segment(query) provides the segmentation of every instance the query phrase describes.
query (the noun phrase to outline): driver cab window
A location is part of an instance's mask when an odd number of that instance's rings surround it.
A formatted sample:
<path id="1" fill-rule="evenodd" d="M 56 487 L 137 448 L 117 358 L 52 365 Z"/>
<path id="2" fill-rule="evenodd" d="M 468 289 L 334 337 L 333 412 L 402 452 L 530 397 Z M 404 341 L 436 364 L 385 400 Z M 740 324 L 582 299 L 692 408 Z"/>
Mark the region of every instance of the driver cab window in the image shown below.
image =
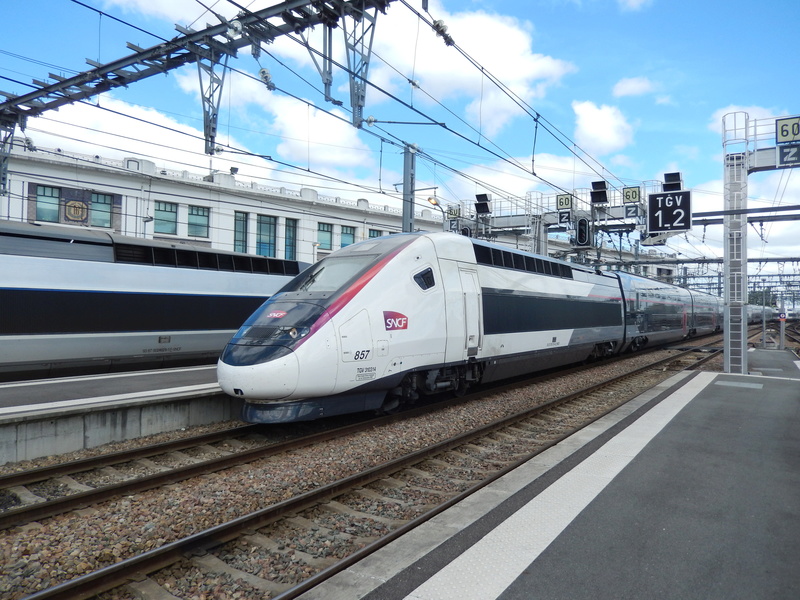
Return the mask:
<path id="1" fill-rule="evenodd" d="M 417 284 L 422 290 L 426 290 L 431 288 L 435 286 L 435 281 L 433 272 L 431 268 L 428 268 L 413 276 L 414 280 Z"/>

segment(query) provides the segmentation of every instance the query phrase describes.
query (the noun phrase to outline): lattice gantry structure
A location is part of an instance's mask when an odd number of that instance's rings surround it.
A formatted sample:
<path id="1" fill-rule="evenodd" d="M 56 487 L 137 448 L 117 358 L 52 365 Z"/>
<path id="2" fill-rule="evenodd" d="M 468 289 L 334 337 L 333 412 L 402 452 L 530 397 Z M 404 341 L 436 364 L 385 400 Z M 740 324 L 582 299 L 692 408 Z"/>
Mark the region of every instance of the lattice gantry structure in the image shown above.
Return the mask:
<path id="1" fill-rule="evenodd" d="M 133 54 L 112 62 L 103 64 L 87 59 L 91 69 L 69 78 L 50 73 L 48 82 L 36 80 L 32 82 L 33 91 L 20 95 L 0 91 L 6 99 L 0 105 L 0 193 L 5 193 L 8 161 L 12 139 L 17 128 L 24 130 L 28 119 L 65 105 L 80 101 L 192 63 L 197 64 L 202 94 L 206 153 L 214 154 L 219 108 L 229 58 L 236 57 L 240 49 L 250 47 L 254 58 L 259 56 L 263 45 L 268 45 L 282 35 L 296 35 L 309 52 L 322 78 L 326 100 L 339 105 L 343 103 L 334 99 L 331 93 L 335 62 L 333 58 L 333 29 L 342 28 L 348 63 L 344 69 L 350 81 L 350 100 L 353 124 L 358 128 L 362 125 L 368 73 L 377 14 L 385 12 L 392 0 L 288 0 L 274 6 L 253 12 L 243 9 L 235 19 L 228 20 L 217 14 L 220 24 L 199 31 L 176 25 L 179 36 L 147 49 L 127 43 Z M 322 27 L 322 48 L 314 48 L 305 32 L 316 27 Z M 269 90 L 277 89 L 263 68 L 260 77 Z"/>
<path id="2" fill-rule="evenodd" d="M 798 132 L 789 141 L 800 141 L 800 117 L 781 119 L 751 119 L 745 111 L 725 114 L 722 121 L 724 160 L 724 268 L 725 336 L 725 372 L 745 375 L 748 371 L 747 356 L 747 304 L 748 300 L 747 249 L 747 207 L 748 175 L 755 172 L 800 166 L 800 164 L 782 164 L 781 144 L 786 142 L 781 139 L 777 125 L 782 121 L 798 122 Z"/>

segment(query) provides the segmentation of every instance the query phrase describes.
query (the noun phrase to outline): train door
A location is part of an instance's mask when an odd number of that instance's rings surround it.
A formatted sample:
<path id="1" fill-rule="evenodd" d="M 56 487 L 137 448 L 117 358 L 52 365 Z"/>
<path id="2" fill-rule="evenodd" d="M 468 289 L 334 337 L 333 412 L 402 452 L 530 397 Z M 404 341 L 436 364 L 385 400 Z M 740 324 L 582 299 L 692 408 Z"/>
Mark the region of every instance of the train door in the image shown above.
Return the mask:
<path id="1" fill-rule="evenodd" d="M 480 338 L 482 328 L 481 321 L 480 298 L 480 287 L 476 270 L 466 269 L 459 269 L 464 307 L 465 330 L 465 348 L 467 357 L 472 357 L 477 356 L 481 340 Z"/>

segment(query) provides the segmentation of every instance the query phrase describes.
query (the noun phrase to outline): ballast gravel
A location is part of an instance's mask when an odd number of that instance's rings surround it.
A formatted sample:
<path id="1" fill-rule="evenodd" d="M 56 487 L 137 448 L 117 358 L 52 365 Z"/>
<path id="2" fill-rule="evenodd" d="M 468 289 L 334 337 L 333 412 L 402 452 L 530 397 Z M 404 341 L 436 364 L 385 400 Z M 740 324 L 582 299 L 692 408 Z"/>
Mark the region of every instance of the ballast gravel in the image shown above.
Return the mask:
<path id="1" fill-rule="evenodd" d="M 369 468 L 476 427 L 577 390 L 652 362 L 654 357 L 650 355 L 588 369 L 579 376 L 567 375 L 523 389 L 499 393 L 491 398 L 445 409 L 425 416 L 380 427 L 278 456 L 271 457 L 171 486 L 155 489 L 0 532 L 0 599 L 17 600 L 35 592 L 260 509 L 341 478 L 354 471 Z M 214 593 L 224 583 L 227 597 L 257 597 L 247 584 L 232 584 L 228 575 L 211 575 L 184 562 L 158 574 L 160 584 L 183 598 L 215 598 Z M 320 515 L 321 523 L 347 519 L 353 537 L 379 535 L 383 526 L 330 512 Z M 272 557 L 280 564 L 262 564 L 258 571 L 278 573 L 288 581 L 304 576 L 301 562 L 284 564 L 286 556 Z M 334 537 L 313 552 L 327 557 L 339 555 L 338 543 L 351 549 L 353 541 Z M 64 461 L 63 455 L 6 467 L 13 471 Z M 152 441 L 151 437 L 112 445 L 114 450 Z M 402 512 L 398 506 L 386 504 L 386 517 L 392 519 Z M 124 590 L 102 595 L 105 600 L 128 598 Z M 398 488 L 395 493 L 400 502 L 408 493 L 422 493 Z M 207 427 L 184 432 L 189 435 L 213 428 Z M 84 457 L 79 453 L 73 453 L 70 460 Z M 310 550 L 299 538 L 296 543 Z M 674 373 L 663 372 L 661 380 Z M 434 492 L 426 494 L 435 503 Z M 90 452 L 109 451 L 108 447 Z"/>

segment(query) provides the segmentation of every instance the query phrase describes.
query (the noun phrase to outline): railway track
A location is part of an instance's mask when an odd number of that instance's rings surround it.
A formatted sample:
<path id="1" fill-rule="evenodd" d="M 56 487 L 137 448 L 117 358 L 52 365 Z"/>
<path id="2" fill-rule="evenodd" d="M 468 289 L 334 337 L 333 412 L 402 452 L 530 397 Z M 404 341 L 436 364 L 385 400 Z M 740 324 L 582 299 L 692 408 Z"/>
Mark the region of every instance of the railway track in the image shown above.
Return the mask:
<path id="1" fill-rule="evenodd" d="M 800 325 L 796 324 L 789 324 L 785 329 L 785 334 L 786 340 L 788 344 L 795 348 L 800 348 Z"/>
<path id="2" fill-rule="evenodd" d="M 34 469 L 0 475 L 0 530 L 85 507 L 121 496 L 211 473 L 319 442 L 360 429 L 362 425 L 356 424 L 338 428 L 329 420 L 283 428 L 249 425 L 188 437 Z M 378 426 L 402 418 L 411 418 L 430 409 L 423 407 L 402 416 L 357 419 Z M 699 364 L 695 354 L 687 350 L 674 358 L 684 365 Z M 552 374 L 527 380 L 520 385 L 528 385 L 557 375 Z M 582 366 L 559 373 L 579 372 Z M 707 347 L 715 343 L 704 340 L 700 343 Z M 346 419 L 351 422 L 358 417 L 352 416 Z M 703 360 L 713 357 L 712 351 Z M 447 401 L 437 406 L 448 406 Z M 311 428 L 315 433 L 305 434 Z"/>
<path id="3" fill-rule="evenodd" d="M 0 530 L 85 507 L 127 494 L 135 493 L 211 473 L 335 437 L 360 428 L 359 423 L 338 429 L 321 422 L 294 428 L 273 428 L 272 432 L 263 425 L 247 425 L 54 465 L 0 476 Z M 303 434 L 310 428 L 320 431 L 310 434 Z"/>
<path id="4" fill-rule="evenodd" d="M 245 597 L 291 598 L 406 532 L 633 397 L 681 368 L 681 355 L 697 355 L 689 349 L 612 380 L 554 400 L 423 447 L 332 481 L 236 518 L 173 541 L 33 594 L 30 598 L 87 598 L 126 584 L 144 594 L 147 590 L 192 589 L 195 585 L 220 586 L 222 597 L 230 594 L 231 586 Z M 309 464 L 313 455 L 335 454 L 335 447 L 326 451 L 326 442 L 320 440 L 280 451 L 297 464 Z M 405 414 L 369 428 L 387 432 L 380 435 L 384 443 L 398 434 L 389 432 L 393 427 L 402 429 L 409 418 Z M 346 438 L 358 435 L 354 432 L 329 432 L 329 444 L 347 444 Z M 485 392 L 494 396 L 512 393 L 519 383 Z M 102 598 L 129 597 L 103 594 Z"/>

